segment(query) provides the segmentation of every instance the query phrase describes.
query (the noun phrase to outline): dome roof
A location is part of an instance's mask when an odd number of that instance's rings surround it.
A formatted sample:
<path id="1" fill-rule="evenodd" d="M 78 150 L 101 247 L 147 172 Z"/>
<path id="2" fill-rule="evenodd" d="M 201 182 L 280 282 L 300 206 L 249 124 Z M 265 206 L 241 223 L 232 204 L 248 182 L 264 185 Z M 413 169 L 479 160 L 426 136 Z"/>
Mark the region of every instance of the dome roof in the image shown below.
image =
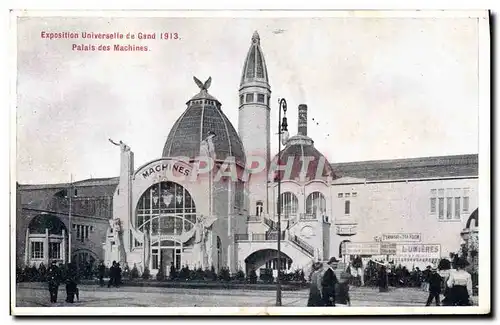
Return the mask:
<path id="1" fill-rule="evenodd" d="M 187 108 L 174 124 L 167 138 L 162 155 L 164 157 L 188 157 L 193 158 L 199 156 L 201 143 L 207 136 L 210 131 L 215 133 L 216 137 L 213 140 L 216 155 L 216 159 L 224 160 L 227 157 L 234 156 L 237 163 L 244 166 L 245 162 L 245 157 L 243 145 L 233 125 L 221 110 L 221 103 L 214 97 L 209 94 L 207 90 L 210 85 L 211 77 L 203 85 L 196 77 L 195 80 L 200 88 L 200 92 L 187 102 Z"/>
<path id="2" fill-rule="evenodd" d="M 305 175 L 305 181 L 316 180 L 314 179 L 327 180 L 330 176 L 333 180 L 337 178 L 333 171 L 329 162 L 314 146 L 313 140 L 307 136 L 297 135 L 289 139 L 285 148 L 280 152 L 279 157 L 280 165 L 286 165 L 289 160 L 293 161 L 292 169 L 288 173 L 283 171 L 277 172 L 274 174 L 276 175 L 275 180 L 278 176 L 278 172 L 282 176 L 282 180 L 293 180 L 300 181 L 301 177 L 302 166 L 309 161 Z M 278 155 L 276 155 L 273 160 L 275 163 Z"/>

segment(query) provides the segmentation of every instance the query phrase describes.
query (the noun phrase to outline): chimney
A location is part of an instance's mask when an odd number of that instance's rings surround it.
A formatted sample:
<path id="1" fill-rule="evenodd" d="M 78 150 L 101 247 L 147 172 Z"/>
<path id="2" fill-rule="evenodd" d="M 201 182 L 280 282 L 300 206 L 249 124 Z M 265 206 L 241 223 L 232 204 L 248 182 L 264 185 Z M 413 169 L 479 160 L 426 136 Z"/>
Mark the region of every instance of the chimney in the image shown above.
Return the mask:
<path id="1" fill-rule="evenodd" d="M 298 134 L 300 135 L 307 136 L 307 105 L 305 104 L 300 104 L 298 108 Z"/>

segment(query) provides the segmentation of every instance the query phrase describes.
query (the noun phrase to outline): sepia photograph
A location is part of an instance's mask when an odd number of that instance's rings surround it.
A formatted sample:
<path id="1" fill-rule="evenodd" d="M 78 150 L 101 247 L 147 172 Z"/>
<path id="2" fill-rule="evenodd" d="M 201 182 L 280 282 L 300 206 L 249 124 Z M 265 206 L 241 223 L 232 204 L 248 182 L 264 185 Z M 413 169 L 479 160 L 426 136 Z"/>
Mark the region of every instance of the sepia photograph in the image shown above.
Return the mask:
<path id="1" fill-rule="evenodd" d="M 321 315 L 486 314 L 491 313 L 490 206 L 490 17 L 488 11 L 144 11 L 26 11 L 11 11 L 11 41 L 16 64 L 12 70 L 11 127 L 11 315 Z"/>

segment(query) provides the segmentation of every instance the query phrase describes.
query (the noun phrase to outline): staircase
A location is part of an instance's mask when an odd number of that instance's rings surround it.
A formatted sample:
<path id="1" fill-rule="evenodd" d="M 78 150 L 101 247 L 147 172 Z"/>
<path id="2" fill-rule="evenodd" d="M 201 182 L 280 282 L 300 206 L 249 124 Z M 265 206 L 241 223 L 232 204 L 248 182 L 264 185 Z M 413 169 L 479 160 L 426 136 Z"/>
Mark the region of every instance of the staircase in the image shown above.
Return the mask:
<path id="1" fill-rule="evenodd" d="M 291 235 L 290 237 L 289 235 L 289 240 L 297 246 L 304 252 L 311 256 L 312 258 L 314 255 L 314 247 L 309 244 L 303 240 L 301 239 L 296 235 Z"/>

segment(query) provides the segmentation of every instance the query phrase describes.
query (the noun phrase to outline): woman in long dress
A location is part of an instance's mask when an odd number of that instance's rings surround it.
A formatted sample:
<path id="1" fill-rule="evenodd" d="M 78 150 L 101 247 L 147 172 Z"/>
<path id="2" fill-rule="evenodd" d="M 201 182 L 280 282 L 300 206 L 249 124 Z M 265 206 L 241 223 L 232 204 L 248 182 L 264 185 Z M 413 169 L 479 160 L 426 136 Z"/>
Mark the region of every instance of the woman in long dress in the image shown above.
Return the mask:
<path id="1" fill-rule="evenodd" d="M 317 262 L 312 265 L 312 271 L 309 297 L 308 301 L 307 306 L 322 306 L 324 305 L 321 292 L 322 292 L 321 287 L 322 263 Z"/>
<path id="2" fill-rule="evenodd" d="M 379 282 L 378 280 L 379 288 L 379 292 L 387 292 L 388 290 L 388 277 L 386 267 L 387 266 L 383 265 L 380 267 L 379 274 Z"/>
<path id="3" fill-rule="evenodd" d="M 454 306 L 469 306 L 470 304 L 469 299 L 472 294 L 472 281 L 471 276 L 465 269 L 467 263 L 464 259 L 459 259 L 456 263 L 457 270 L 455 272 L 451 272 L 449 277 L 447 281 L 447 285 L 450 291 L 451 303 Z"/>
<path id="4" fill-rule="evenodd" d="M 336 287 L 336 303 L 349 306 L 351 305 L 349 291 L 349 281 L 350 283 L 352 277 L 350 273 L 349 268 L 345 270 L 342 270 L 344 269 L 339 270 L 338 275 L 337 277 L 339 282 L 338 283 Z"/>

